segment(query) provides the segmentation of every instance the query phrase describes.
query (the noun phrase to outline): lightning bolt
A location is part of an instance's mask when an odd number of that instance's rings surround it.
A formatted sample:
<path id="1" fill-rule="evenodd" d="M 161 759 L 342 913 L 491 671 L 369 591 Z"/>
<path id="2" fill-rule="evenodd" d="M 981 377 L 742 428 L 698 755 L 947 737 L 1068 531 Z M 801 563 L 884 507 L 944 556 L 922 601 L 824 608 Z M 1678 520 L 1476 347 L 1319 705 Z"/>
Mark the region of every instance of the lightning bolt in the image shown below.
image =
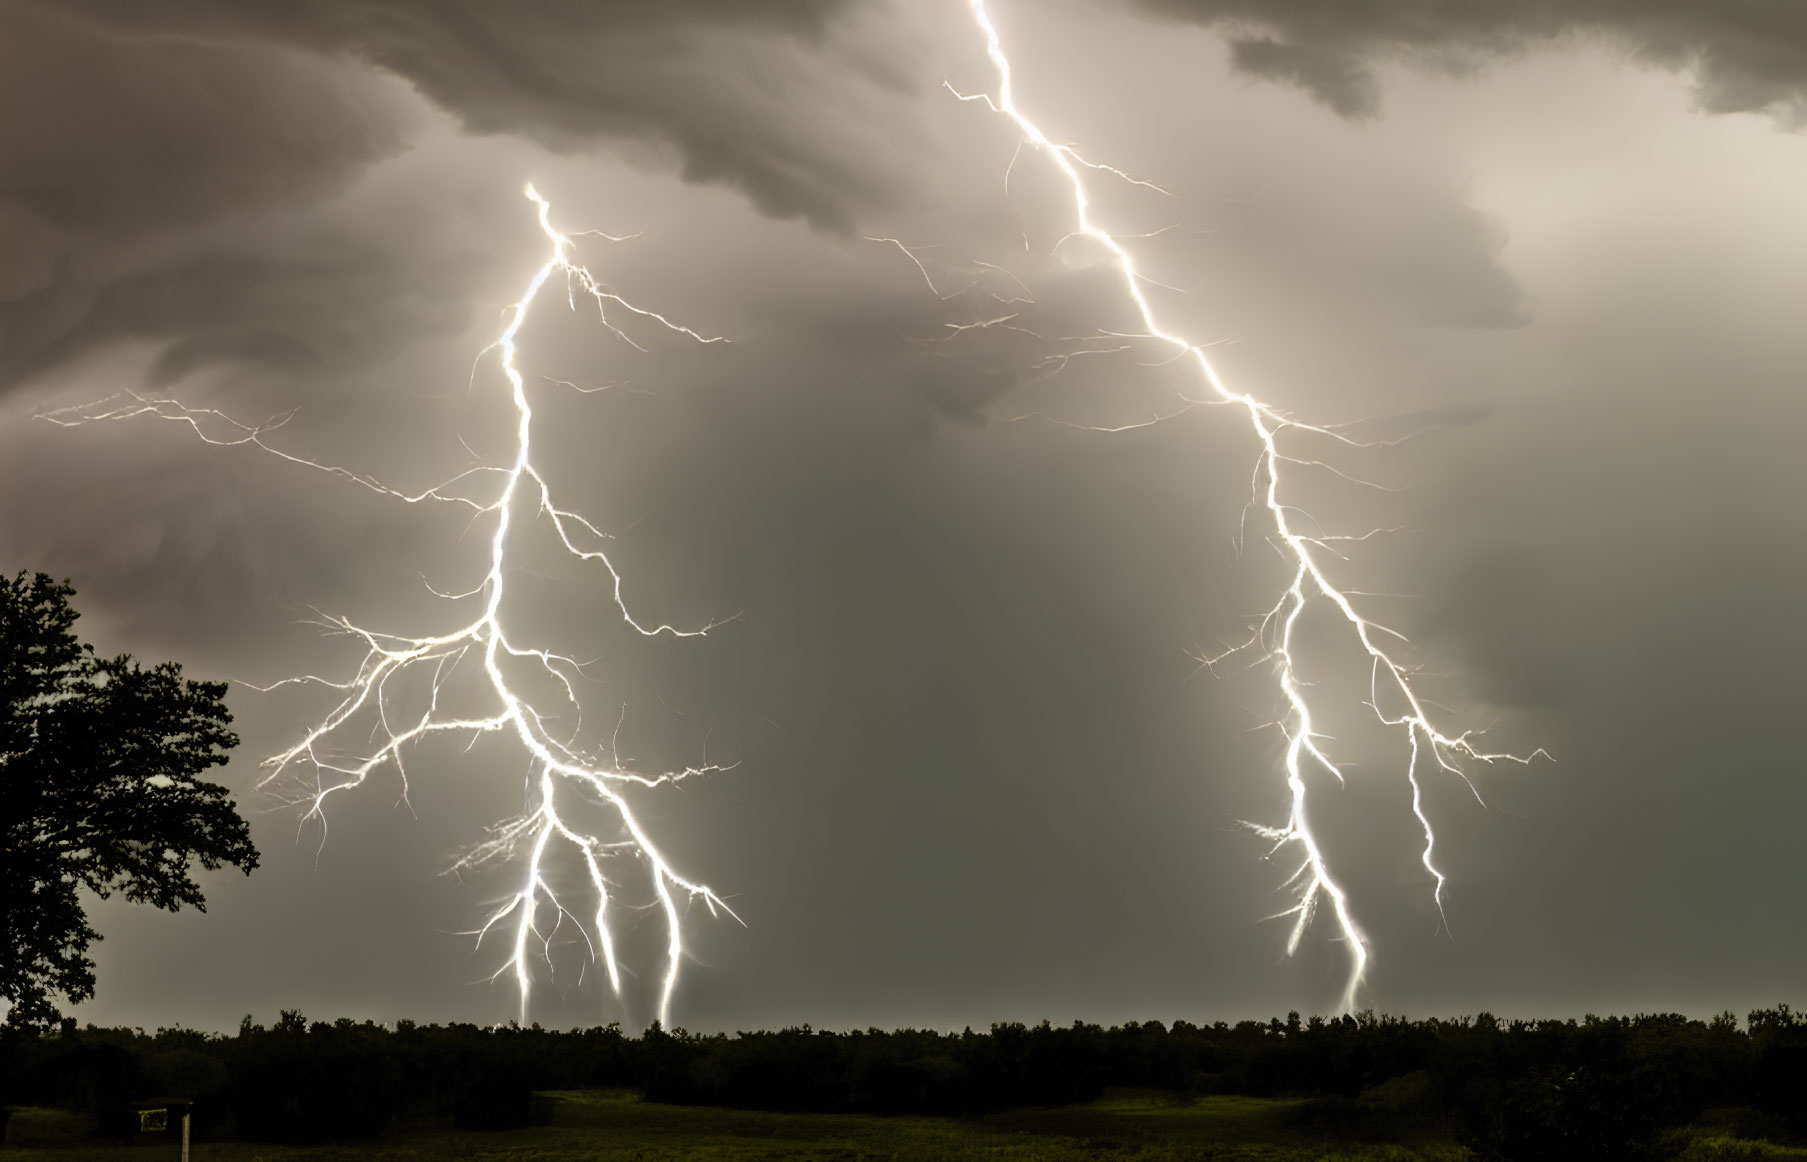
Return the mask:
<path id="1" fill-rule="evenodd" d="M 518 360 L 518 338 L 538 297 L 555 275 L 564 276 L 568 304 L 575 308 L 580 294 L 592 302 L 603 325 L 620 340 L 645 351 L 621 325 L 631 319 L 704 344 L 725 342 L 625 300 L 574 258 L 573 240 L 553 227 L 550 204 L 530 185 L 526 187 L 550 252 L 507 313 L 507 327 L 477 358 L 494 355 L 515 414 L 513 458 L 506 464 L 475 467 L 417 494 L 398 491 L 367 475 L 284 451 L 265 441 L 294 415 L 293 411 L 252 427 L 217 411 L 130 392 L 38 417 L 64 426 L 148 416 L 188 425 L 208 444 L 253 446 L 295 464 L 322 471 L 409 504 L 439 502 L 470 507 L 473 519 L 493 519 L 484 579 L 470 592 L 438 596 L 480 604 L 476 617 L 439 635 L 411 636 L 369 630 L 339 616 L 324 619 L 325 629 L 357 639 L 367 652 L 350 678 L 292 677 L 258 690 L 303 683 L 339 691 L 340 701 L 295 743 L 264 761 L 263 790 L 302 772 L 304 818 L 324 825 L 327 800 L 364 785 L 378 769 L 393 766 L 408 797 L 405 752 L 428 736 L 500 734 L 517 742 L 530 762 L 524 813 L 496 825 L 447 869 L 453 873 L 519 858 L 523 873 L 517 890 L 487 916 L 475 935 L 479 947 L 493 931 L 512 929 L 508 958 L 490 979 L 512 974 L 525 1023 L 536 966 L 542 959 L 550 971 L 552 940 L 567 920 L 580 931 L 619 1000 L 623 984 L 610 913 L 617 890 L 610 861 L 629 855 L 644 863 L 667 933 L 658 1018 L 667 1025 L 684 950 L 682 900 L 740 919 L 711 888 L 678 872 L 637 817 L 628 794 L 728 768 L 706 764 L 656 775 L 637 774 L 586 750 L 570 735 L 553 733 L 554 714 L 522 693 L 530 676 L 550 680 L 564 705 L 581 713 L 575 682 L 585 666 L 574 658 L 512 640 L 503 624 L 516 525 L 540 520 L 569 554 L 606 574 L 615 607 L 624 623 L 643 636 L 699 637 L 721 623 L 686 630 L 636 619 L 623 594 L 623 576 L 602 547 L 608 536 L 588 519 L 559 506 L 532 457 L 533 411 Z M 556 843 L 575 853 L 587 872 L 595 908 L 587 922 L 578 919 L 552 884 L 548 865 Z M 444 710 L 441 695 L 454 671 L 477 663 L 488 710 L 473 717 Z M 399 721 L 392 688 L 416 671 L 427 675 L 428 705 L 413 721 Z M 575 821 L 598 807 L 614 817 L 616 830 L 601 834 Z M 375 746 L 345 754 L 348 738 L 360 727 L 374 732 Z"/>
<path id="2" fill-rule="evenodd" d="M 1012 66 L 983 0 L 967 0 L 997 78 L 995 93 L 967 94 L 946 86 L 961 101 L 981 103 L 1013 124 L 1020 137 L 1005 184 L 1025 145 L 1048 159 L 1059 172 L 1071 197 L 1073 228 L 1062 240 L 1084 236 L 1104 248 L 1145 331 L 1143 338 L 1170 347 L 1173 359 L 1189 359 L 1211 396 L 1187 402 L 1232 404 L 1245 414 L 1258 448 L 1255 495 L 1273 529 L 1275 543 L 1290 566 L 1292 579 L 1246 642 L 1200 660 L 1210 668 L 1240 655 L 1271 660 L 1286 709 L 1284 774 L 1291 804 L 1282 825 L 1245 824 L 1272 845 L 1268 856 L 1295 850 L 1301 862 L 1284 884 L 1294 903 L 1274 918 L 1292 918 L 1285 952 L 1294 955 L 1323 902 L 1328 903 L 1349 959 L 1341 1000 L 1344 1011 L 1353 1010 L 1369 964 L 1371 944 L 1358 923 L 1347 892 L 1331 868 L 1312 821 L 1306 769 L 1321 769 L 1343 783 L 1343 773 L 1323 748 L 1312 701 L 1296 661 L 1299 620 L 1315 602 L 1334 606 L 1353 642 L 1369 658 L 1371 677 L 1368 703 L 1381 723 L 1404 734 L 1410 752 L 1404 766 L 1413 812 L 1423 836 L 1421 863 L 1434 882 L 1433 897 L 1442 916 L 1446 878 L 1435 862 L 1436 835 L 1422 802 L 1421 766 L 1432 766 L 1473 786 L 1463 761 L 1530 763 L 1544 751 L 1525 756 L 1481 751 L 1472 731 L 1452 734 L 1436 725 L 1410 679 L 1411 668 L 1390 651 L 1382 639 L 1402 639 L 1358 610 L 1354 591 L 1338 586 L 1321 559 L 1333 539 L 1300 530 L 1297 509 L 1282 497 L 1286 465 L 1331 466 L 1283 452 L 1280 438 L 1290 432 L 1325 437 L 1349 446 L 1372 446 L 1341 430 L 1304 423 L 1251 394 L 1232 389 L 1218 373 L 1202 344 L 1163 326 L 1144 289 L 1149 283 L 1123 239 L 1145 236 L 1113 234 L 1094 220 L 1088 182 L 1100 175 L 1164 193 L 1161 187 L 1089 158 L 1051 139 L 1015 101 Z M 919 259 L 894 239 L 876 239 L 902 247 L 935 290 Z"/>
<path id="3" fill-rule="evenodd" d="M 484 578 L 470 591 L 439 596 L 481 606 L 474 618 L 437 635 L 414 636 L 369 630 L 342 617 L 325 617 L 325 629 L 357 639 L 365 655 L 348 679 L 303 675 L 265 686 L 318 685 L 337 691 L 339 701 L 293 745 L 266 760 L 262 788 L 301 775 L 305 819 L 324 823 L 326 802 L 392 765 L 408 795 L 407 751 L 431 735 L 497 735 L 516 741 L 529 761 L 525 808 L 459 857 L 453 871 L 519 860 L 520 886 L 474 932 L 479 946 L 495 931 L 510 932 L 509 954 L 494 976 L 513 975 L 524 1021 L 539 962 L 550 968 L 552 941 L 567 920 L 581 932 L 618 998 L 622 985 L 612 917 L 618 886 L 614 862 L 626 856 L 643 864 L 668 933 L 657 1014 L 666 1023 L 684 954 L 682 901 L 740 919 L 711 888 L 678 872 L 640 822 L 629 797 L 724 768 L 709 763 L 653 776 L 632 772 L 551 728 L 558 716 L 524 692 L 529 680 L 551 682 L 563 708 L 581 710 L 575 684 L 585 666 L 570 656 L 511 640 L 503 624 L 516 525 L 544 524 L 570 556 L 603 571 L 623 623 L 644 636 L 700 637 L 716 625 L 689 630 L 638 620 L 625 601 L 623 577 L 605 550 L 606 534 L 583 516 L 559 506 L 531 454 L 533 411 L 518 360 L 517 339 L 546 283 L 562 275 L 571 307 L 584 295 L 612 335 L 644 351 L 622 324 L 657 327 L 698 343 L 725 342 L 623 299 L 575 259 L 573 239 L 553 227 L 549 203 L 528 186 L 550 253 L 511 308 L 506 328 L 478 357 L 494 355 L 516 415 L 514 455 L 508 463 L 477 466 L 419 492 L 404 492 L 363 473 L 291 453 L 269 442 L 294 413 L 249 426 L 216 410 L 130 392 L 39 417 L 66 426 L 147 416 L 187 425 L 210 445 L 246 445 L 411 505 L 439 503 L 468 507 L 474 520 L 493 520 Z M 1094 221 L 1088 183 L 1103 177 L 1164 194 L 1164 188 L 1054 142 L 1015 102 L 1011 64 L 983 0 L 967 0 L 998 80 L 994 93 L 952 93 L 961 101 L 981 103 L 1013 124 L 1020 141 L 1005 174 L 1006 188 L 1025 147 L 1052 162 L 1071 196 L 1073 230 L 1060 240 L 1084 237 L 1104 248 L 1142 325 L 1138 335 L 1101 332 L 1037 369 L 1046 377 L 1081 355 L 1111 355 L 1152 340 L 1192 365 L 1208 394 L 1185 404 L 1231 404 L 1245 415 L 1257 449 L 1254 497 L 1292 574 L 1247 641 L 1201 661 L 1212 669 L 1233 659 L 1271 661 L 1284 705 L 1284 777 L 1290 803 L 1283 823 L 1247 825 L 1270 843 L 1269 856 L 1296 851 L 1300 864 L 1284 882 L 1292 900 L 1286 952 L 1293 955 L 1326 902 L 1350 961 L 1340 1003 L 1353 1010 L 1370 961 L 1370 943 L 1312 825 L 1308 770 L 1345 778 L 1328 753 L 1297 658 L 1299 623 L 1309 608 L 1327 603 L 1371 666 L 1367 703 L 1380 723 L 1399 732 L 1408 752 L 1402 769 L 1423 843 L 1420 857 L 1441 915 L 1447 879 L 1436 863 L 1436 834 L 1424 807 L 1422 775 L 1428 767 L 1469 782 L 1465 762 L 1532 762 L 1536 757 L 1484 751 L 1471 732 L 1452 733 L 1436 724 L 1391 641 L 1404 639 L 1359 611 L 1356 591 L 1339 586 L 1323 563 L 1338 539 L 1299 528 L 1299 510 L 1284 497 L 1287 466 L 1333 467 L 1281 447 L 1295 433 L 1367 448 L 1342 429 L 1306 423 L 1223 381 L 1201 343 L 1164 326 L 1145 292 L 1150 284 L 1126 243 L 1162 234 L 1114 234 Z M 595 911 L 580 920 L 550 881 L 552 851 L 573 852 L 587 873 Z M 442 706 L 441 693 L 455 673 L 476 668 L 488 706 L 482 714 L 458 714 Z M 426 709 L 402 722 L 392 692 L 411 674 L 426 676 Z M 903 252 L 937 298 L 951 299 L 973 288 L 943 290 L 914 251 L 896 238 L 872 237 Z M 953 328 L 951 336 L 994 327 L 1025 332 L 1013 311 Z M 577 821 L 597 808 L 614 818 L 615 830 L 604 834 Z M 362 750 L 346 743 L 361 727 L 375 732 Z"/>

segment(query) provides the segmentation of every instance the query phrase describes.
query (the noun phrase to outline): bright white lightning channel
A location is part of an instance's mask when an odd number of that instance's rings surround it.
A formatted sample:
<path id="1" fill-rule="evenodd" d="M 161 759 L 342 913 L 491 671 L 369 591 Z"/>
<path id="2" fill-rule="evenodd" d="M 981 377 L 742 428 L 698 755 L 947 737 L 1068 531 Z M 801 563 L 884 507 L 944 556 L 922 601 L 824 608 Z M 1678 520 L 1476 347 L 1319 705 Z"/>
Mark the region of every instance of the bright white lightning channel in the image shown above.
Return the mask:
<path id="1" fill-rule="evenodd" d="M 1402 730 L 1411 745 L 1404 772 L 1410 787 L 1412 809 L 1423 834 L 1422 864 L 1434 881 L 1434 897 L 1441 915 L 1446 878 L 1434 861 L 1435 834 L 1422 802 L 1419 765 L 1426 757 L 1442 771 L 1468 781 L 1459 760 L 1529 762 L 1543 751 L 1526 756 L 1481 752 L 1469 732 L 1450 734 L 1436 727 L 1409 678 L 1409 666 L 1382 647 L 1381 637 L 1397 635 L 1359 612 L 1349 591 L 1331 579 L 1319 557 L 1330 539 L 1297 529 L 1296 510 L 1281 498 L 1283 464 L 1309 464 L 1280 450 L 1280 435 L 1291 429 L 1357 446 L 1364 444 L 1342 432 L 1298 421 L 1252 395 L 1231 389 L 1221 378 L 1202 345 L 1163 326 L 1144 291 L 1145 279 L 1123 240 L 1094 222 L 1088 190 L 1088 170 L 1159 190 L 1112 167 L 1086 159 L 1069 146 L 1053 142 L 1015 102 L 1011 64 L 983 0 L 967 0 L 997 75 L 996 94 L 964 94 L 947 86 L 962 101 L 980 101 L 1012 122 L 1024 143 L 1048 158 L 1063 176 L 1071 194 L 1075 235 L 1089 237 L 1107 251 L 1149 339 L 1172 347 L 1175 359 L 1189 357 L 1217 402 L 1235 405 L 1245 413 L 1259 447 L 1257 495 L 1272 523 L 1275 540 L 1293 571 L 1291 581 L 1247 641 L 1205 661 L 1208 666 L 1250 652 L 1271 658 L 1288 713 L 1281 725 L 1287 739 L 1284 766 L 1291 807 L 1283 825 L 1247 825 L 1272 843 L 1269 855 L 1295 849 L 1302 861 L 1286 882 L 1294 904 L 1278 915 L 1293 919 L 1285 949 L 1295 954 L 1322 901 L 1328 901 L 1350 961 L 1340 1002 L 1345 1011 L 1354 1010 L 1370 957 L 1370 942 L 1357 922 L 1347 892 L 1333 874 L 1309 816 L 1305 767 L 1316 765 L 1342 781 L 1342 772 L 1322 748 L 1314 722 L 1313 704 L 1296 666 L 1295 635 L 1302 615 L 1314 601 L 1329 601 L 1372 664 L 1368 703 L 1383 724 Z"/>
<path id="2" fill-rule="evenodd" d="M 487 917 L 475 937 L 512 929 L 509 957 L 491 979 L 513 973 L 525 1022 L 535 967 L 542 960 L 550 971 L 552 939 L 565 921 L 575 924 L 619 999 L 623 985 L 611 917 L 613 857 L 638 857 L 647 870 L 668 933 L 657 1017 L 666 1024 L 684 953 L 680 899 L 704 902 L 712 913 L 735 914 L 712 889 L 677 872 L 644 828 L 625 793 L 634 788 L 653 788 L 724 768 L 706 765 L 650 776 L 621 769 L 551 731 L 554 715 L 531 702 L 506 667 L 524 665 L 553 681 L 571 709 L 579 709 L 575 683 L 583 664 L 561 654 L 512 642 L 502 623 L 517 506 L 531 503 L 570 555 L 603 569 L 621 618 L 641 635 L 701 636 L 716 625 L 689 630 L 639 621 L 625 604 L 622 576 L 600 545 L 608 537 L 584 517 L 559 507 L 531 455 L 533 413 L 517 357 L 517 339 L 541 290 L 555 274 L 563 274 L 572 308 L 580 291 L 594 302 L 604 327 L 639 348 L 610 316 L 612 308 L 700 343 L 724 342 L 625 301 L 574 259 L 574 242 L 551 224 L 549 203 L 530 184 L 526 190 L 551 251 L 508 312 L 508 325 L 483 354 L 495 353 L 515 410 L 515 446 L 510 464 L 473 468 L 421 493 L 401 493 L 366 475 L 281 451 L 264 441 L 294 413 L 252 428 L 217 412 L 131 392 L 39 417 L 66 426 L 147 415 L 188 424 L 205 442 L 224 445 L 251 444 L 291 462 L 331 473 L 407 503 L 435 501 L 467 506 L 494 521 L 485 576 L 475 590 L 440 596 L 482 602 L 478 617 L 443 634 L 415 637 L 365 629 L 339 616 L 327 619 L 329 629 L 360 639 L 367 651 L 352 678 L 293 677 L 260 689 L 298 683 L 328 686 L 344 693 L 337 705 L 291 747 L 267 758 L 259 789 L 269 789 L 296 767 L 309 771 L 304 818 L 324 823 L 327 798 L 362 785 L 378 769 L 393 764 L 407 796 L 406 748 L 430 735 L 499 733 L 515 738 L 531 759 L 526 812 L 491 828 L 488 837 L 456 860 L 452 872 L 520 857 L 524 866 L 518 890 Z M 582 859 L 594 896 L 594 910 L 588 923 L 575 916 L 548 880 L 548 855 L 558 842 Z M 441 687 L 457 667 L 479 661 L 492 708 L 474 718 L 441 712 Z M 389 686 L 413 670 L 429 676 L 432 696 L 418 720 L 396 723 Z M 606 839 L 572 822 L 586 806 L 612 810 L 620 831 Z M 341 758 L 351 733 L 374 720 L 375 747 Z M 474 498 L 460 491 L 487 481 L 493 486 Z"/>

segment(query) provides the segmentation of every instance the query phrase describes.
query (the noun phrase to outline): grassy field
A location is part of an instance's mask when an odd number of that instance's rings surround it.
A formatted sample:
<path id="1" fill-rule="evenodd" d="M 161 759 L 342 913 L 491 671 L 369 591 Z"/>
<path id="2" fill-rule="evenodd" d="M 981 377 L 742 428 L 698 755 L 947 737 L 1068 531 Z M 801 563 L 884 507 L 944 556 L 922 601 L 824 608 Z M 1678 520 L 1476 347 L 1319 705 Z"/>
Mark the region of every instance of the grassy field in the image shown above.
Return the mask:
<path id="1" fill-rule="evenodd" d="M 659 1105 L 629 1093 L 579 1091 L 556 1093 L 550 1125 L 497 1133 L 458 1133 L 441 1130 L 399 1133 L 377 1142 L 302 1147 L 238 1142 L 199 1142 L 193 1147 L 194 1162 L 268 1162 L 459 1159 L 519 1162 L 576 1162 L 581 1159 L 660 1160 L 696 1159 L 719 1162 L 789 1159 L 842 1162 L 864 1159 L 983 1159 L 1007 1162 L 1034 1160 L 1134 1159 L 1152 1162 L 1187 1159 L 1261 1160 L 1336 1159 L 1351 1162 L 1464 1159 L 1468 1153 L 1444 1141 L 1372 1142 L 1318 1126 L 1303 1103 L 1218 1096 L 1183 1102 L 1161 1095 L 1121 1094 L 1076 1107 L 1011 1111 L 978 1119 L 789 1114 Z M 97 1144 L 74 1115 L 50 1110 L 21 1110 L 14 1114 L 6 1139 L 5 1158 L 54 1162 L 125 1158 L 147 1161 L 175 1156 L 176 1147 L 163 1141 L 127 1146 Z"/>
<path id="2" fill-rule="evenodd" d="M 997 1162 L 1133 1159 L 1143 1162 L 1194 1160 L 1397 1162 L 1416 1159 L 1450 1162 L 1471 1159 L 1470 1152 L 1427 1129 L 1381 1137 L 1333 1125 L 1311 1103 L 1213 1095 L 1185 1102 L 1160 1094 L 1123 1093 L 1073 1107 L 1010 1111 L 977 1119 L 790 1114 L 664 1105 L 646 1102 L 631 1092 L 576 1091 L 551 1094 L 551 1124 L 508 1132 L 468 1133 L 426 1128 L 367 1143 L 294 1146 L 239 1142 L 196 1142 L 193 1162 L 311 1162 L 469 1160 L 536 1162 L 704 1160 L 708 1162 L 984 1159 Z M 28 1109 L 15 1112 L 6 1136 L 4 1159 L 22 1162 L 81 1162 L 113 1158 L 156 1162 L 177 1157 L 177 1147 L 165 1141 L 113 1146 L 95 1142 L 84 1119 L 63 1111 Z M 1710 1120 L 1666 1136 L 1660 1153 L 1679 1162 L 1807 1162 L 1807 1149 L 1777 1145 L 1742 1134 L 1734 1123 L 1716 1124 Z"/>

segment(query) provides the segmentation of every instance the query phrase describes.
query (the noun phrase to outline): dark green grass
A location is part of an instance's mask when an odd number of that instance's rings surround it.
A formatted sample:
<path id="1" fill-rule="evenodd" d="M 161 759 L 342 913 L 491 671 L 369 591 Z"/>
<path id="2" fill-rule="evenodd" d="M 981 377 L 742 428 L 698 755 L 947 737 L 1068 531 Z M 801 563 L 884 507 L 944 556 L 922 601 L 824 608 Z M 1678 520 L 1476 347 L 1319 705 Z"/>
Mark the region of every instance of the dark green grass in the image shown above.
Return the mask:
<path id="1" fill-rule="evenodd" d="M 397 1130 L 378 1142 L 298 1146 L 243 1142 L 195 1142 L 193 1162 L 241 1162 L 487 1160 L 514 1162 L 604 1160 L 728 1162 L 983 1159 L 993 1162 L 1061 1162 L 1117 1158 L 1153 1162 L 1205 1159 L 1280 1162 L 1323 1160 L 1350 1162 L 1466 1162 L 1474 1156 L 1432 1126 L 1407 1123 L 1384 1128 L 1369 1119 L 1348 1116 L 1348 1106 L 1218 1095 L 1189 1100 L 1162 1094 L 1119 1092 L 1092 1103 L 1060 1108 L 1014 1110 L 975 1119 L 777 1113 L 655 1104 L 627 1091 L 571 1091 L 549 1094 L 551 1123 L 527 1129 L 490 1133 L 457 1132 L 435 1127 Z M 177 1157 L 177 1146 L 167 1141 L 122 1145 L 96 1142 L 85 1119 L 64 1111 L 26 1108 L 13 1116 L 0 1162 L 79 1162 L 107 1159 L 159 1162 Z M 1807 1147 L 1777 1145 L 1763 1138 L 1764 1127 L 1733 1111 L 1721 1111 L 1664 1137 L 1658 1155 L 1681 1162 L 1807 1162 Z"/>
<path id="2" fill-rule="evenodd" d="M 1010 1111 L 978 1119 L 797 1114 L 672 1106 L 646 1102 L 630 1092 L 574 1091 L 553 1094 L 550 1125 L 496 1133 L 458 1133 L 437 1129 L 399 1131 L 372 1143 L 291 1146 L 238 1142 L 196 1142 L 194 1162 L 298 1162 L 302 1159 L 351 1160 L 493 1159 L 514 1162 L 575 1162 L 580 1159 L 660 1160 L 697 1159 L 714 1162 L 790 1159 L 843 1162 L 865 1159 L 983 1159 L 1005 1162 L 1036 1160 L 1133 1159 L 1157 1162 L 1186 1159 L 1290 1160 L 1319 1159 L 1377 1162 L 1466 1159 L 1469 1154 L 1446 1140 L 1402 1137 L 1396 1142 L 1344 1130 L 1331 1133 L 1309 1116 L 1310 1104 L 1219 1095 L 1186 1102 L 1163 1095 L 1123 1093 L 1073 1107 Z M 76 1117 L 56 1111 L 21 1110 L 13 1118 L 4 1157 L 22 1162 L 81 1162 L 88 1159 L 175 1157 L 176 1147 L 164 1141 L 130 1146 L 96 1144 Z"/>

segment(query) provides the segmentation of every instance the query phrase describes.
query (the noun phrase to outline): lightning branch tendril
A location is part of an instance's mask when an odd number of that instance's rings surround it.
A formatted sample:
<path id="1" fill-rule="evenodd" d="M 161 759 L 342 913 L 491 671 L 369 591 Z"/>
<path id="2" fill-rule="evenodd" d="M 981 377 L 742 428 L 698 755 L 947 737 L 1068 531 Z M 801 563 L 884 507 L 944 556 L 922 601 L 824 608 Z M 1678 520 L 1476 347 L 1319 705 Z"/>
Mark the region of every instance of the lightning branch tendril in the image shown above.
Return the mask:
<path id="1" fill-rule="evenodd" d="M 510 930 L 509 957 L 490 979 L 513 974 L 525 1022 L 537 962 L 551 963 L 551 944 L 562 923 L 573 922 L 619 999 L 623 983 L 611 916 L 616 882 L 609 865 L 616 856 L 636 857 L 645 865 L 667 932 L 657 1017 L 666 1024 L 684 952 L 681 902 L 702 901 L 711 911 L 739 918 L 711 888 L 678 872 L 649 835 L 626 795 L 633 789 L 656 788 L 727 768 L 707 763 L 654 776 L 631 772 L 586 751 L 575 738 L 553 733 L 554 714 L 530 700 L 508 668 L 523 666 L 550 680 L 568 708 L 581 710 L 575 684 L 585 665 L 572 657 L 513 641 L 502 624 L 517 509 L 530 506 L 570 555 L 605 572 L 615 606 L 626 624 L 642 636 L 701 637 L 720 622 L 689 630 L 638 620 L 625 601 L 622 576 L 602 546 L 608 535 L 581 515 L 560 507 L 531 455 L 533 412 L 517 356 L 517 339 L 539 294 L 555 275 L 564 275 L 570 307 L 585 295 L 610 333 L 639 350 L 646 350 L 617 322 L 614 311 L 701 343 L 725 342 L 623 299 L 575 259 L 573 239 L 552 226 L 548 201 L 526 186 L 551 252 L 510 309 L 504 331 L 478 356 L 495 355 L 516 413 L 512 462 L 472 468 L 420 493 L 401 492 L 365 474 L 284 452 L 265 440 L 295 415 L 292 411 L 253 427 L 218 412 L 132 392 L 40 416 L 62 426 L 146 416 L 187 424 L 208 444 L 255 446 L 290 462 L 322 471 L 411 504 L 438 502 L 465 506 L 494 521 L 486 572 L 476 589 L 442 597 L 480 602 L 477 618 L 440 635 L 412 636 L 369 630 L 341 617 L 325 617 L 324 628 L 357 639 L 367 652 L 349 679 L 297 676 L 258 689 L 297 684 L 323 685 L 341 693 L 340 701 L 292 746 L 266 759 L 259 789 L 271 789 L 302 771 L 304 818 L 324 824 L 327 799 L 361 786 L 378 770 L 392 764 L 408 798 L 407 749 L 433 734 L 513 736 L 530 758 L 526 812 L 495 826 L 447 870 L 457 872 L 519 858 L 524 865 L 518 889 L 488 915 L 474 934 L 479 946 L 493 932 Z M 560 843 L 580 858 L 595 897 L 588 922 L 576 917 L 548 877 L 549 854 Z M 457 667 L 479 662 L 490 709 L 474 717 L 442 710 L 441 689 Z M 427 708 L 411 721 L 397 722 L 391 687 L 416 670 L 429 676 Z M 575 820 L 593 807 L 611 812 L 620 830 L 601 836 Z M 343 757 L 349 735 L 374 718 L 374 746 Z M 610 242 L 626 240 L 589 231 Z"/>
<path id="2" fill-rule="evenodd" d="M 1010 121 L 1021 136 L 1005 184 L 1027 145 L 1056 166 L 1070 191 L 1074 225 L 1054 246 L 1082 236 L 1106 250 L 1146 335 L 1108 337 L 1150 340 L 1172 349 L 1172 359 L 1190 359 L 1212 397 L 1186 402 L 1232 404 L 1245 413 L 1259 447 L 1254 502 L 1263 507 L 1292 574 L 1290 582 L 1245 642 L 1199 661 L 1211 668 L 1234 659 L 1271 659 L 1286 708 L 1284 768 L 1291 806 L 1282 825 L 1244 824 L 1271 844 L 1268 856 L 1294 850 L 1301 862 L 1284 883 L 1294 902 L 1275 917 L 1292 919 L 1285 951 L 1294 955 L 1323 902 L 1327 901 L 1349 957 L 1341 1001 L 1344 1011 L 1353 1010 L 1370 958 L 1370 942 L 1356 920 L 1348 893 L 1334 874 L 1310 817 L 1306 770 L 1316 767 L 1343 782 L 1343 773 L 1323 748 L 1312 699 L 1297 664 L 1297 632 L 1302 615 L 1316 602 L 1329 602 L 1371 665 L 1368 703 L 1381 723 L 1404 733 L 1410 747 L 1404 770 L 1413 813 L 1423 836 L 1421 863 L 1434 882 L 1433 897 L 1442 916 L 1446 878 L 1435 861 L 1436 834 L 1423 806 L 1421 768 L 1432 767 L 1463 780 L 1474 791 L 1462 760 L 1529 762 L 1545 752 L 1524 756 L 1481 751 L 1472 731 L 1452 734 L 1436 726 L 1411 680 L 1412 667 L 1391 652 L 1384 639 L 1403 639 L 1356 608 L 1357 591 L 1342 587 L 1328 574 L 1322 556 L 1335 555 L 1328 542 L 1344 538 L 1316 535 L 1298 527 L 1299 511 L 1282 497 L 1283 466 L 1307 464 L 1337 470 L 1319 460 L 1303 460 L 1282 450 L 1281 438 L 1288 431 L 1325 437 L 1348 446 L 1374 446 L 1338 429 L 1301 422 L 1255 396 L 1228 387 L 1207 355 L 1206 347 L 1163 326 L 1144 289 L 1154 281 L 1142 274 L 1124 240 L 1152 235 L 1114 235 L 1094 221 L 1087 180 L 1098 174 L 1166 194 L 1162 187 L 1082 156 L 1071 146 L 1053 141 L 1016 103 L 1011 64 L 983 0 L 967 0 L 998 78 L 995 94 L 966 94 L 946 86 L 960 101 L 979 102 Z M 872 239 L 894 244 L 913 260 L 932 289 L 943 296 L 916 255 L 894 239 Z M 1079 354 L 1109 353 L 1113 347 L 1080 348 Z"/>

